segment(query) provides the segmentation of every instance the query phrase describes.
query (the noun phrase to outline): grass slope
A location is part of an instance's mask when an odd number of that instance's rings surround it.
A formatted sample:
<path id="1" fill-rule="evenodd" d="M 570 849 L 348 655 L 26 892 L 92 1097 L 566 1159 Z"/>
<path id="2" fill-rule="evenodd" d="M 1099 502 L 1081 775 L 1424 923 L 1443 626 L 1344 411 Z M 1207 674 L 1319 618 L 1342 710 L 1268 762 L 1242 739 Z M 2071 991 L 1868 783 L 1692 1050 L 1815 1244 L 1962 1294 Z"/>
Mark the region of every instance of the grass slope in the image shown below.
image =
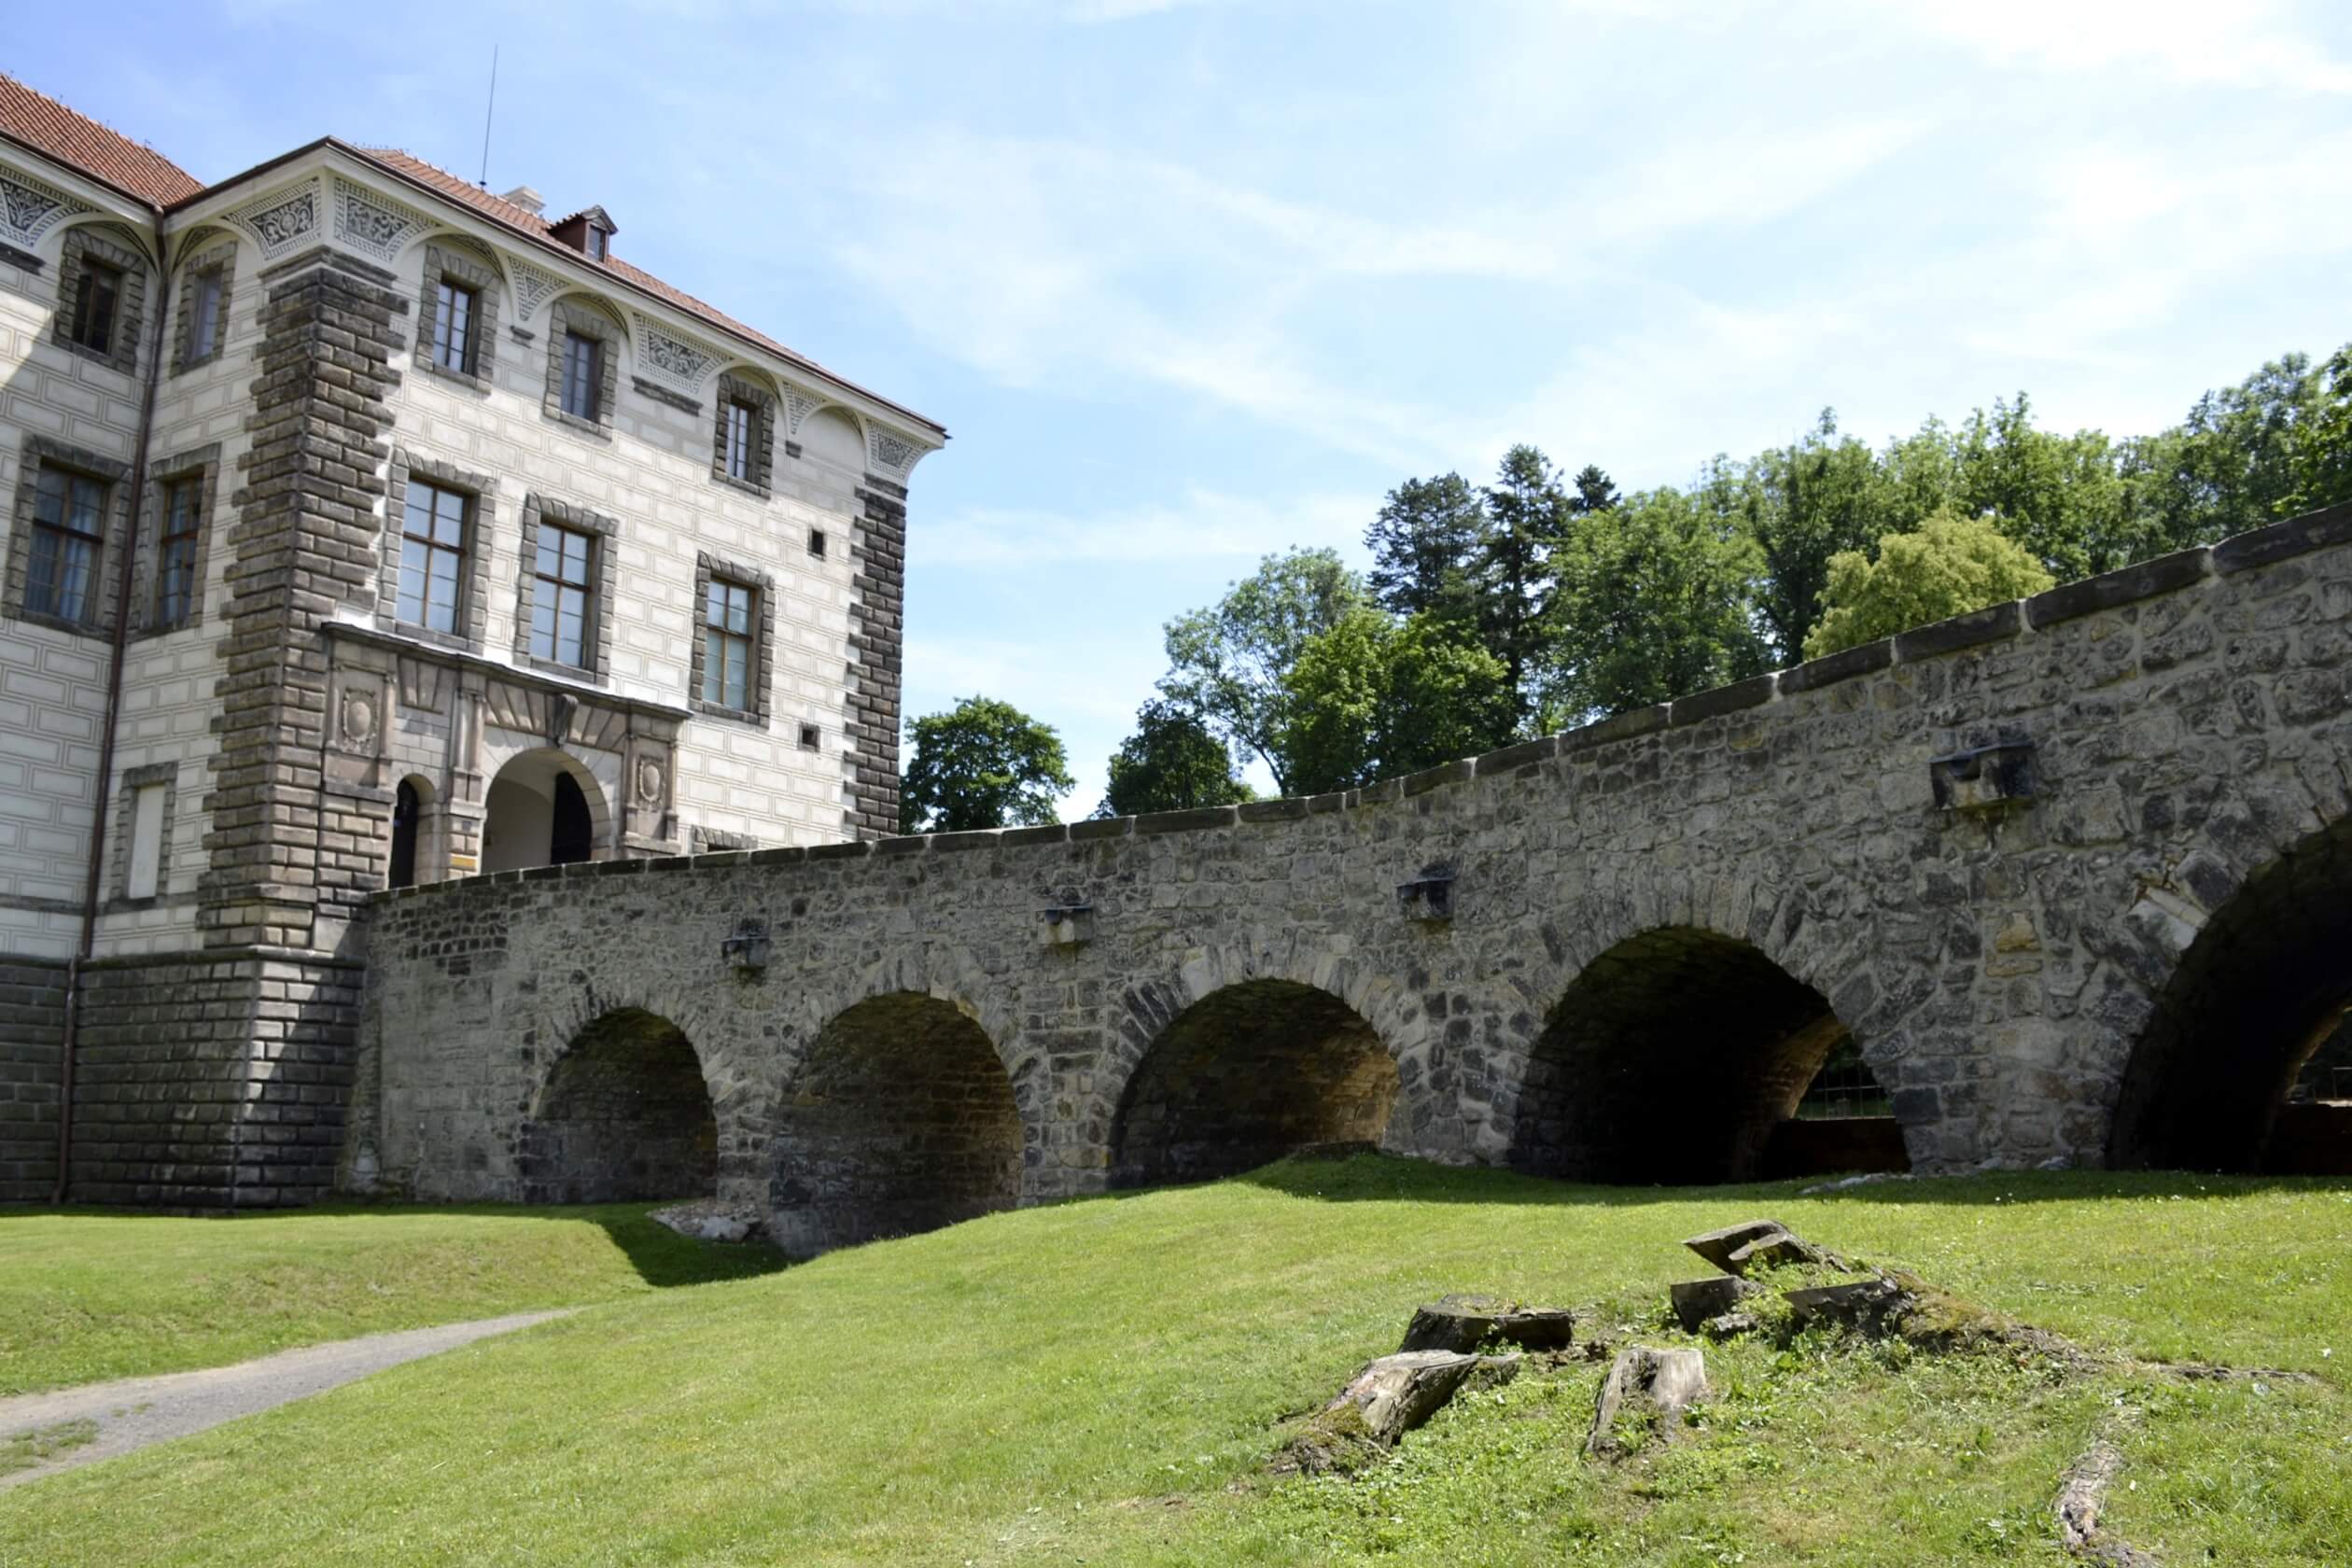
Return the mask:
<path id="1" fill-rule="evenodd" d="M 1280 1167 L 1239 1182 L 1031 1211 L 840 1253 L 767 1278 L 643 1295 L 417 1365 L 191 1439 L 36 1483 L 0 1501 L 0 1564 L 385 1563 L 1365 1564 L 2059 1563 L 2049 1505 L 2064 1468 L 2098 1430 L 2113 1431 L 2128 1455 L 2108 1523 L 2171 1560 L 2264 1565 L 2340 1561 L 2352 1534 L 2352 1402 L 2339 1373 L 2352 1348 L 2352 1192 L 2342 1185 L 2154 1176 L 2035 1175 L 1884 1186 L 1808 1200 L 1783 1187 L 1631 1193 L 1366 1159 Z M 1393 1347 L 1414 1303 L 1448 1290 L 1488 1289 L 1572 1306 L 1655 1337 L 1664 1284 L 1700 1270 L 1676 1239 L 1759 1211 L 2098 1347 L 2316 1371 L 2318 1386 L 2181 1385 L 2122 1378 L 2068 1381 L 1989 1360 L 1906 1359 L 1810 1341 L 1708 1350 L 1720 1397 L 1683 1440 L 1603 1466 L 1575 1453 L 1603 1369 L 1595 1364 L 1456 1402 L 1382 1469 L 1355 1483 L 1265 1480 L 1281 1417 L 1316 1404 L 1362 1359 Z"/>
<path id="2" fill-rule="evenodd" d="M 512 1209 L 323 1210 L 203 1220 L 87 1210 L 0 1209 L 0 1397 L 110 1379 L 221 1365 L 282 1349 L 355 1336 L 641 1294 L 662 1284 L 689 1283 L 773 1270 L 775 1260 L 756 1250 L 712 1249 L 679 1237 L 645 1219 L 646 1204 L 552 1211 Z"/>

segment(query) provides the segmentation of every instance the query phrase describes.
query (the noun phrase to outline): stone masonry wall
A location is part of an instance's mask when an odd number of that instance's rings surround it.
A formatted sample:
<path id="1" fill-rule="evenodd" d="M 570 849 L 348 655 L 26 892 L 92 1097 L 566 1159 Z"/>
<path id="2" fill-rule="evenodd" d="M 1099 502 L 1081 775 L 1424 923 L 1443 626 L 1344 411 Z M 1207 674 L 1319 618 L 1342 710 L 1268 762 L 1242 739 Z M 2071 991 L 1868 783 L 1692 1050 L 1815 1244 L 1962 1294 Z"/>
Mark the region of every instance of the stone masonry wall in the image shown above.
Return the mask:
<path id="1" fill-rule="evenodd" d="M 410 301 L 387 287 L 395 275 L 329 250 L 315 250 L 269 269 L 251 429 L 230 539 L 234 553 L 217 697 L 221 708 L 201 910 L 210 945 L 335 946 L 343 914 L 379 883 L 374 855 L 355 852 L 388 833 L 389 799 L 362 813 L 340 802 L 329 823 L 321 760 L 328 714 L 329 653 L 316 630 L 339 607 L 373 608 L 378 578 L 377 543 L 391 420 L 386 399 L 399 381 L 390 363 Z"/>
<path id="2" fill-rule="evenodd" d="M 98 960 L 85 971 L 84 1012 L 77 1057 L 71 1196 L 77 1201 L 207 1209 L 273 1207 L 315 1200 L 328 1191 L 344 1136 L 361 977 L 356 964 L 257 952 L 206 953 L 175 957 Z"/>
<path id="3" fill-rule="evenodd" d="M 779 1124 L 830 1022 L 868 999 L 910 993 L 948 1001 L 987 1034 L 1022 1117 L 1022 1200 L 1101 1190 L 1118 1156 L 1113 1130 L 1127 1085 L 1180 1011 L 1229 987 L 1271 979 L 1323 990 L 1365 1021 L 1397 1063 L 1388 1148 L 1447 1161 L 1512 1163 L 1531 1064 L 1552 1019 L 1590 965 L 1636 961 L 1645 932 L 1690 930 L 1743 945 L 1827 1003 L 1892 1098 L 1911 1167 L 1927 1171 L 2105 1159 L 2119 1092 L 2162 991 L 2209 919 L 2257 875 L 2352 812 L 2352 509 L 2341 509 L 2093 580 L 1747 682 L 1343 795 L 1030 829 L 567 867 L 403 891 L 375 904 L 361 1075 L 370 1110 L 354 1137 L 349 1169 L 421 1197 L 511 1197 L 527 1111 L 554 1055 L 606 1012 L 634 1007 L 675 1022 L 698 1052 L 716 1108 L 721 1196 L 759 1205 L 780 1158 Z M 1450 918 L 1400 900 L 1400 886 L 1449 876 Z M 766 948 L 723 945 L 759 927 Z"/>
<path id="4" fill-rule="evenodd" d="M 22 959 L 0 959 L 0 1202 L 48 1202 L 54 1185 L 67 966 L 62 963 Z"/>
<path id="5" fill-rule="evenodd" d="M 857 530 L 845 719 L 849 776 L 845 788 L 845 827 L 853 838 L 875 838 L 897 833 L 899 826 L 899 734 L 903 635 L 904 558 L 907 511 L 905 488 L 869 474 L 860 494 L 865 514 Z"/>

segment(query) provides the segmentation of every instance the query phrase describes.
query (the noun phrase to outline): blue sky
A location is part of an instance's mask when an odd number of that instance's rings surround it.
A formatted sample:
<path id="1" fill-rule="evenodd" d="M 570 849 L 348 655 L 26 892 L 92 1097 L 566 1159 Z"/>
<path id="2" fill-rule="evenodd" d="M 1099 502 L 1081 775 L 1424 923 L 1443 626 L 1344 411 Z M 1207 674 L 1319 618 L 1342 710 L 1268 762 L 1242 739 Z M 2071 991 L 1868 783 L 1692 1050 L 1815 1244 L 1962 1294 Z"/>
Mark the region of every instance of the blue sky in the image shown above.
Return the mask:
<path id="1" fill-rule="evenodd" d="M 369 5 L 230 0 L 217 5 L 18 7 L 2 66 L 217 179 L 327 132 L 476 172 L 491 42 L 503 46 L 491 186 L 536 185 L 557 211 L 601 202 L 622 224 L 615 251 L 949 426 L 956 440 L 917 471 L 912 500 L 906 700 L 919 713 L 979 690 L 1058 726 L 1082 782 L 1065 814 L 1093 805 L 1106 758 L 1163 667 L 1158 628 L 1283 546 L 1356 542 L 1381 494 L 1404 476 L 1455 469 L 1481 477 L 1512 441 L 1533 441 L 1568 468 L 1598 461 L 1628 487 L 1685 481 L 1713 453 L 1746 454 L 1800 432 L 1825 404 L 1871 440 L 2027 388 L 2046 422 L 2134 433 L 2177 420 L 2194 396 L 2291 348 L 2324 353 L 2352 334 L 2352 6 L 2248 0 L 1978 0 L 1906 6 L 1831 0 L 1409 5 L 1180 0 L 906 0 L 785 7 L 703 0 Z"/>

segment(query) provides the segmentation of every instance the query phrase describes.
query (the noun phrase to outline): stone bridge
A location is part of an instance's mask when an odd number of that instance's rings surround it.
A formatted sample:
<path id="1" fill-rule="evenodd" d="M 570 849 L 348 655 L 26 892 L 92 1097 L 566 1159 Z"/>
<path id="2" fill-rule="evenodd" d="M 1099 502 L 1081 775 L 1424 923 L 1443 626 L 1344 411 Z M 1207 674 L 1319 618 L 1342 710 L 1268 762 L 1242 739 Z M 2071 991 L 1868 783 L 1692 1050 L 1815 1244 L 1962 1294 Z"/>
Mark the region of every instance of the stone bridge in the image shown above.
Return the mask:
<path id="1" fill-rule="evenodd" d="M 1799 1096 L 1834 1048 L 1850 1040 L 1893 1103 L 1886 1161 L 1926 1172 L 2051 1163 L 2347 1169 L 2346 1109 L 2289 1093 L 2352 996 L 2352 509 L 2336 509 L 1754 679 L 1359 791 L 1139 819 L 507 873 L 382 895 L 375 903 L 346 1184 L 432 1198 L 557 1201 L 704 1192 L 767 1210 L 779 1240 L 803 1252 L 1105 1187 L 1225 1175 L 1313 1141 L 1372 1140 L 1395 1152 L 1614 1183 L 1729 1180 L 1769 1170 Z"/>

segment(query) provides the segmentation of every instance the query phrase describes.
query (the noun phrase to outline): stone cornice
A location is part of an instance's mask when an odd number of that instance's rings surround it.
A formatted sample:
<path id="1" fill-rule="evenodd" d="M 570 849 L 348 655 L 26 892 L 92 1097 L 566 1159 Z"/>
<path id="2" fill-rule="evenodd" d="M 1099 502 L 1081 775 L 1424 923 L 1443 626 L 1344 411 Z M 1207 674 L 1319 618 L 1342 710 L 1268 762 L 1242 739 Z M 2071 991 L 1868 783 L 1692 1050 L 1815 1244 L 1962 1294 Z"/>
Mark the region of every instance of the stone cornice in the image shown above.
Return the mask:
<path id="1" fill-rule="evenodd" d="M 473 672 L 525 688 L 573 696 L 584 706 L 603 707 L 683 725 L 693 714 L 685 707 L 622 693 L 598 685 L 511 664 L 492 657 L 347 621 L 330 621 L 322 629 L 330 637 L 456 669 Z"/>

